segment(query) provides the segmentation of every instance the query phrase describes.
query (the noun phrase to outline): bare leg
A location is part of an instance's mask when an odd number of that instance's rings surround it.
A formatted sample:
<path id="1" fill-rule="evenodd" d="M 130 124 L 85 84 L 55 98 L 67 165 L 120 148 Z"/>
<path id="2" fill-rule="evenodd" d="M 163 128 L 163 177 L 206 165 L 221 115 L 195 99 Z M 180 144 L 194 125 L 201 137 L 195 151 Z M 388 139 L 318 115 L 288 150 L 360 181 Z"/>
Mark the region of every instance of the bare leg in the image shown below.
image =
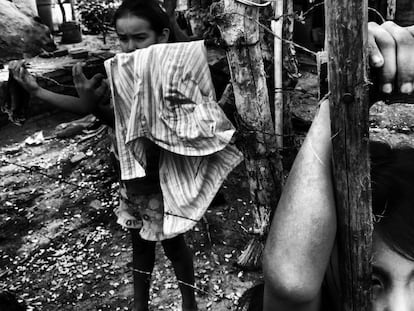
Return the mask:
<path id="1" fill-rule="evenodd" d="M 149 293 L 151 274 L 153 270 L 155 259 L 155 242 L 143 240 L 139 234 L 139 230 L 131 229 L 131 234 L 133 249 L 133 264 L 134 294 L 134 311 L 148 311 Z"/>
<path id="2" fill-rule="evenodd" d="M 195 298 L 195 293 L 193 287 L 195 283 L 193 261 L 192 254 L 185 242 L 183 235 L 178 236 L 167 240 L 162 241 L 163 248 L 167 256 L 171 261 L 177 278 L 180 282 L 179 281 L 179 286 L 182 296 L 182 307 L 183 311 L 194 311 L 198 310 L 197 305 Z"/>

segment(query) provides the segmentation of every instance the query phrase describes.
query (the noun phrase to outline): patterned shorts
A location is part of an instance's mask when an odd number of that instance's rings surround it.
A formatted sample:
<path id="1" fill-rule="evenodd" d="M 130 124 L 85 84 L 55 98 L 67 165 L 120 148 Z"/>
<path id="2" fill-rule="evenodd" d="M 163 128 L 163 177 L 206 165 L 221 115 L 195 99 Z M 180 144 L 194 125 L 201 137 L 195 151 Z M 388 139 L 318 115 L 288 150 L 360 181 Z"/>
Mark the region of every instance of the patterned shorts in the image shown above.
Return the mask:
<path id="1" fill-rule="evenodd" d="M 164 208 L 162 194 L 159 193 L 147 195 L 138 195 L 127 193 L 125 187 L 120 187 L 120 204 L 114 211 L 118 218 L 117 222 L 126 228 L 135 229 L 140 229 L 140 235 L 144 240 L 155 241 L 160 241 L 168 238 L 172 238 L 172 236 L 165 236 L 163 232 L 163 228 Z"/>

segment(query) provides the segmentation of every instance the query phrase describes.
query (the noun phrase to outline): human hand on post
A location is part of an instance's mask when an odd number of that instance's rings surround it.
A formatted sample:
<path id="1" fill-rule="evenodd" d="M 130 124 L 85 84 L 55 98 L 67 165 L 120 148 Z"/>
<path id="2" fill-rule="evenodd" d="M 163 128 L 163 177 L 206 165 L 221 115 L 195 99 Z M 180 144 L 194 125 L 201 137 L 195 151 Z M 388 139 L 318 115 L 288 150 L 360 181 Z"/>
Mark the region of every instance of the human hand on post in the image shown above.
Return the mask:
<path id="1" fill-rule="evenodd" d="M 85 76 L 82 69 L 82 65 L 83 64 L 79 63 L 74 65 L 72 70 L 73 78 L 74 83 L 80 99 L 86 113 L 91 113 L 97 110 L 100 104 L 102 104 L 109 96 L 109 88 L 104 75 L 100 73 L 96 74 L 90 79 Z"/>
<path id="2" fill-rule="evenodd" d="M 379 88 L 384 94 L 396 93 L 411 94 L 414 90 L 414 26 L 405 27 L 401 27 L 390 20 L 380 25 L 371 21 L 368 25 L 368 35 L 369 57 L 371 66 L 377 69 L 379 76 Z"/>
<path id="3" fill-rule="evenodd" d="M 9 71 L 10 69 L 13 75 L 13 76 L 18 83 L 31 95 L 36 96 L 36 94 L 41 88 L 37 82 L 35 77 L 31 74 L 29 72 L 26 67 L 26 63 L 23 59 L 18 61 L 11 61 L 9 64 Z"/>

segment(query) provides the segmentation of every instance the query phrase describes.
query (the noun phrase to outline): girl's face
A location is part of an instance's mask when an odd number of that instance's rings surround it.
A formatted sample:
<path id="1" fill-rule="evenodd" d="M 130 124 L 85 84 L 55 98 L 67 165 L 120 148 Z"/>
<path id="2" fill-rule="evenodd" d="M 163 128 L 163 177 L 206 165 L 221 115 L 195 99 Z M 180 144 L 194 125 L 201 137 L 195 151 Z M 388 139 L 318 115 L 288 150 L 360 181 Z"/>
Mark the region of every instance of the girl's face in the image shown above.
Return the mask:
<path id="1" fill-rule="evenodd" d="M 164 43 L 168 42 L 169 30 L 165 28 L 163 32 L 160 36 L 152 29 L 150 23 L 146 19 L 138 17 L 132 14 L 128 14 L 117 19 L 116 24 L 116 29 L 120 43 L 121 48 L 122 52 L 131 52 L 140 49 L 148 47 L 153 44 L 160 43 Z"/>
<path id="2" fill-rule="evenodd" d="M 414 262 L 403 257 L 389 248 L 379 236 L 374 234 L 373 250 L 374 254 L 373 263 L 373 311 L 414 311 Z"/>

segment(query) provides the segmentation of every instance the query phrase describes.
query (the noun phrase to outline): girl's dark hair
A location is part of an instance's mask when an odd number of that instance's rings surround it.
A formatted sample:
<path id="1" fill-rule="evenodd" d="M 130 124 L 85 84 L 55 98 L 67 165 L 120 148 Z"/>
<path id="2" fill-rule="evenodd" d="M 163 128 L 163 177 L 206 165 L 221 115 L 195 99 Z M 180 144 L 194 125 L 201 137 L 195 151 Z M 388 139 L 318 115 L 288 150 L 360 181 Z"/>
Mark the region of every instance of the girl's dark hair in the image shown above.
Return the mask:
<path id="1" fill-rule="evenodd" d="M 148 21 L 151 27 L 158 35 L 162 34 L 163 30 L 167 28 L 170 32 L 169 37 L 169 42 L 175 42 L 176 38 L 168 15 L 161 6 L 157 0 L 124 0 L 118 8 L 115 13 L 113 19 L 113 23 L 116 28 L 116 22 L 117 20 L 130 14 Z"/>
<path id="2" fill-rule="evenodd" d="M 372 206 L 375 221 L 374 223 L 375 231 L 391 249 L 408 260 L 414 260 L 414 149 L 410 147 L 406 147 L 392 148 L 387 144 L 380 142 L 370 142 Z M 264 284 L 259 284 L 247 290 L 240 299 L 236 311 L 263 311 L 263 296 Z"/>
<path id="3" fill-rule="evenodd" d="M 397 148 L 391 148 L 388 144 L 377 142 L 372 142 L 370 146 L 371 162 L 372 207 L 375 218 L 374 226 L 375 230 L 388 246 L 393 250 L 405 258 L 410 260 L 414 260 L 414 149 L 409 147 Z"/>

